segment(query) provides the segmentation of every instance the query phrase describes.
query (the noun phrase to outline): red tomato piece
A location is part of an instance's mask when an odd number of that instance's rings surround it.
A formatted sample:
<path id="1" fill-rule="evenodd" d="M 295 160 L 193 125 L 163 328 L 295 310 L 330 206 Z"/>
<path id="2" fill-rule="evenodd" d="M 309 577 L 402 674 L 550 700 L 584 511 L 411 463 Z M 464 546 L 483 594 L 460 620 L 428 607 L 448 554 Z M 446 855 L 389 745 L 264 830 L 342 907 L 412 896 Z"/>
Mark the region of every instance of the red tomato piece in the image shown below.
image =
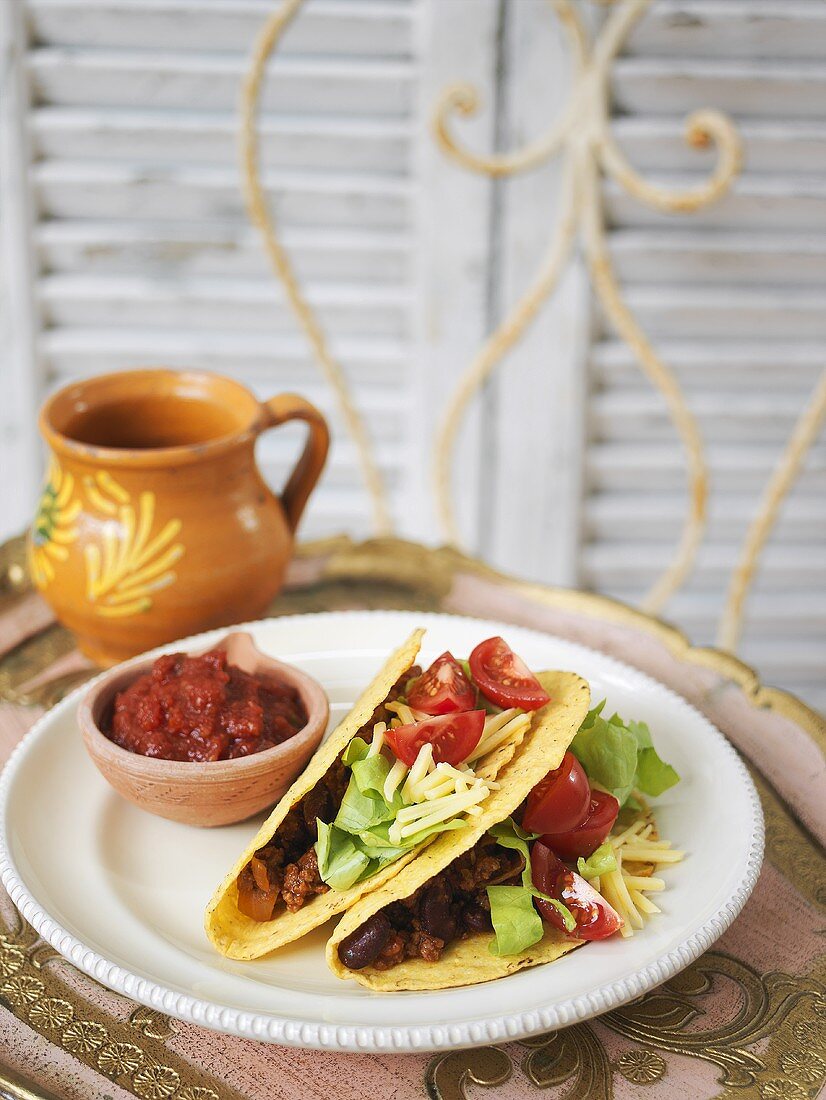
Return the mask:
<path id="1" fill-rule="evenodd" d="M 588 858 L 605 840 L 613 827 L 619 812 L 619 803 L 612 795 L 598 790 L 591 790 L 590 795 L 590 802 L 586 817 L 580 825 L 570 830 L 561 830 L 543 835 L 541 839 L 547 845 L 562 859 L 574 860 L 579 857 Z"/>
<path id="2" fill-rule="evenodd" d="M 466 759 L 478 743 L 482 735 L 486 715 L 484 710 L 476 710 L 432 717 L 426 720 L 387 730 L 385 737 L 396 757 L 409 767 L 413 765 L 422 746 L 429 742 L 433 748 L 433 758 L 436 763 L 444 762 L 456 766 Z"/>
<path id="3" fill-rule="evenodd" d="M 471 710 L 476 706 L 476 691 L 461 665 L 456 661 L 450 652 L 445 652 L 435 660 L 423 674 L 415 680 L 407 693 L 407 702 L 414 709 L 432 715 L 438 715 Z"/>
<path id="4" fill-rule="evenodd" d="M 470 670 L 478 688 L 490 701 L 504 708 L 517 707 L 527 710 L 536 710 L 550 701 L 550 697 L 527 666 L 502 638 L 497 636 L 487 639 L 475 647 L 469 658 Z"/>
<path id="5" fill-rule="evenodd" d="M 534 886 L 544 894 L 561 902 L 569 909 L 576 922 L 576 929 L 569 934 L 577 939 L 596 940 L 607 938 L 617 932 L 623 924 L 622 918 L 605 899 L 578 874 L 568 869 L 547 845 L 538 839 L 531 849 L 531 869 Z M 543 919 L 561 931 L 565 931 L 563 918 L 553 906 L 541 899 L 533 900 Z"/>
<path id="6" fill-rule="evenodd" d="M 522 828 L 535 833 L 564 833 L 584 823 L 588 815 L 591 799 L 591 790 L 585 771 L 573 753 L 567 751 L 564 756 L 561 766 L 550 772 L 533 788 L 528 797 L 522 823 Z"/>

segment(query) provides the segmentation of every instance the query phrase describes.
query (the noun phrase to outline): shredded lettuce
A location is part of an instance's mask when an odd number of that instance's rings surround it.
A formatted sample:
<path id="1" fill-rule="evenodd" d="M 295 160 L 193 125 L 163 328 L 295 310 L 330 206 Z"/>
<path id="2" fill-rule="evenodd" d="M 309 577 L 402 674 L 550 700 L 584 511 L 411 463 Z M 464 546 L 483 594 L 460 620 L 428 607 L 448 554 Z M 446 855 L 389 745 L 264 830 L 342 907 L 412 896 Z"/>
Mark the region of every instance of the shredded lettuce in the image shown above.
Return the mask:
<path id="1" fill-rule="evenodd" d="M 495 838 L 500 846 L 519 851 L 525 859 L 521 886 L 491 886 L 487 888 L 494 934 L 494 938 L 489 947 L 491 954 L 502 956 L 517 954 L 539 941 L 543 934 L 543 921 L 532 902 L 535 897 L 550 903 L 562 916 L 566 931 L 574 932 L 576 925 L 573 915 L 564 903 L 549 897 L 535 888 L 532 883 L 529 844 L 539 836 L 522 830 L 512 819 L 508 819 L 490 828 L 488 834 Z"/>
<path id="2" fill-rule="evenodd" d="M 591 880 L 617 869 L 618 866 L 613 846 L 607 841 L 599 847 L 586 859 L 579 857 L 577 861 L 577 871 L 585 880 Z"/>
<path id="3" fill-rule="evenodd" d="M 651 735 L 647 725 L 641 722 L 625 722 L 617 713 L 607 719 L 602 714 L 605 704 L 604 700 L 590 711 L 570 745 L 570 749 L 581 763 L 591 781 L 610 791 L 622 806 L 629 800 L 632 790 L 637 789 L 653 797 L 661 794 L 679 781 L 679 775 L 670 765 L 662 761 L 653 746 Z"/>

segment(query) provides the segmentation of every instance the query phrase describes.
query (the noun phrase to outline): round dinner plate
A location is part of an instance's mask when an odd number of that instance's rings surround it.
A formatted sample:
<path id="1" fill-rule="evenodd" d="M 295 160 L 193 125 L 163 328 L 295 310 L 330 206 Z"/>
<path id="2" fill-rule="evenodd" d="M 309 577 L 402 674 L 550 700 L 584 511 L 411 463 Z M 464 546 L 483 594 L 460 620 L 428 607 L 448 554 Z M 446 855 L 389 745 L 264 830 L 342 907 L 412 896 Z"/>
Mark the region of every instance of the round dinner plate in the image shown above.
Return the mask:
<path id="1" fill-rule="evenodd" d="M 416 625 L 428 628 L 420 658 L 424 665 L 448 648 L 463 657 L 482 639 L 501 632 L 532 668 L 569 669 L 589 679 L 594 702 L 606 696 L 608 711 L 649 723 L 660 755 L 676 767 L 682 781 L 655 803 L 659 828 L 687 858 L 662 872 L 668 888 L 657 899 L 663 910 L 633 936 L 590 944 L 554 962 L 482 985 L 427 993 L 376 994 L 334 976 L 326 966 L 323 948 L 330 925 L 263 960 L 243 963 L 222 958 L 209 945 L 202 926 L 204 904 L 257 827 L 258 820 L 213 830 L 189 827 L 151 816 L 121 799 L 98 773 L 85 751 L 75 719 L 81 688 L 40 719 L 13 754 L 0 779 L 0 866 L 3 884 L 28 922 L 73 964 L 113 990 L 173 1016 L 225 1032 L 295 1046 L 348 1050 L 413 1051 L 485 1044 L 551 1030 L 612 1009 L 668 979 L 707 949 L 741 910 L 758 877 L 763 851 L 763 821 L 755 788 L 733 747 L 697 710 L 653 679 L 604 655 L 562 639 L 505 624 L 441 615 L 400 612 L 337 612 L 278 618 L 246 625 L 262 650 L 317 677 L 330 697 L 332 729 L 390 652 Z M 201 648 L 225 633 L 222 629 L 163 649 Z"/>

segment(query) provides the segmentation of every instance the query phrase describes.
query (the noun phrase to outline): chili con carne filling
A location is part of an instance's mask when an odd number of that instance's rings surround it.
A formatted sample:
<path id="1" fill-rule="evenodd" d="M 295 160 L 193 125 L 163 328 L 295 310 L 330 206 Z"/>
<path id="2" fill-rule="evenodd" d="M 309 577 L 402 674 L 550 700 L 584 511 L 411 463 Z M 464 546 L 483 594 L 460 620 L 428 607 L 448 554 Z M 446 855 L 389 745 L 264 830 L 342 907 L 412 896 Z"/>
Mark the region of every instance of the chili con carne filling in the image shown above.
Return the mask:
<path id="1" fill-rule="evenodd" d="M 428 962 L 438 962 L 446 946 L 451 942 L 473 934 L 492 930 L 487 886 L 520 882 L 525 861 L 519 852 L 499 846 L 495 838 L 486 835 L 471 849 L 461 855 L 408 898 L 387 905 L 342 941 L 338 948 L 340 961 L 350 969 L 361 969 L 369 965 L 378 970 L 389 970 L 407 958 L 420 958 Z"/>
<path id="2" fill-rule="evenodd" d="M 317 836 L 317 818 L 329 824 L 336 816 L 349 781 L 350 772 L 339 757 L 305 796 L 289 810 L 273 838 L 256 852 L 238 876 L 238 908 L 245 915 L 257 921 L 271 921 L 280 900 L 289 912 L 298 912 L 311 897 L 328 892 L 329 887 L 320 877 L 315 847 Z M 355 735 L 370 743 L 374 727 L 379 721 L 389 723 L 394 716 L 385 705 L 403 696 L 409 682 L 421 675 L 421 668 L 414 666 L 405 672 L 391 689 L 386 698 L 374 711 L 370 719 Z"/>

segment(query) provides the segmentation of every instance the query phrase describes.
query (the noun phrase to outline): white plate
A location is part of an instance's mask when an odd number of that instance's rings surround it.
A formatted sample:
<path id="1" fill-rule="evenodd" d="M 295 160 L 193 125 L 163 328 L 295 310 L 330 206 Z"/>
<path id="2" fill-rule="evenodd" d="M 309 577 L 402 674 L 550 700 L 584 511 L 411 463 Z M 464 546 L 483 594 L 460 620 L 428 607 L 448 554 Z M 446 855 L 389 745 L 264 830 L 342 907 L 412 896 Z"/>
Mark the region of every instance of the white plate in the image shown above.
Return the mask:
<path id="1" fill-rule="evenodd" d="M 249 625 L 260 648 L 317 676 L 331 698 L 331 724 L 335 724 L 393 647 L 417 624 L 428 628 L 421 657 L 425 665 L 447 647 L 464 656 L 482 638 L 501 632 L 533 668 L 573 669 L 590 680 L 594 700 L 607 696 L 609 709 L 649 723 L 662 756 L 675 765 L 683 781 L 659 800 L 657 814 L 663 833 L 688 854 L 684 862 L 664 872 L 668 891 L 657 899 L 664 911 L 633 937 L 592 944 L 553 963 L 481 986 L 429 993 L 375 994 L 331 975 L 323 957 L 324 928 L 266 960 L 242 963 L 222 959 L 210 948 L 201 926 L 204 903 L 255 829 L 254 822 L 210 831 L 187 827 L 145 814 L 117 796 L 87 758 L 74 717 L 80 692 L 68 697 L 40 720 L 15 751 L 0 780 L 0 867 L 3 883 L 23 915 L 63 956 L 108 987 L 168 1014 L 229 1033 L 302 1047 L 407 1051 L 484 1044 L 554 1029 L 608 1010 L 663 982 L 706 950 L 740 911 L 755 883 L 763 854 L 763 824 L 758 798 L 744 766 L 723 736 L 690 705 L 650 678 L 603 655 L 567 641 L 512 626 L 449 616 L 387 612 L 344 613 L 277 618 Z M 226 632 L 217 631 L 177 644 L 198 647 Z"/>

